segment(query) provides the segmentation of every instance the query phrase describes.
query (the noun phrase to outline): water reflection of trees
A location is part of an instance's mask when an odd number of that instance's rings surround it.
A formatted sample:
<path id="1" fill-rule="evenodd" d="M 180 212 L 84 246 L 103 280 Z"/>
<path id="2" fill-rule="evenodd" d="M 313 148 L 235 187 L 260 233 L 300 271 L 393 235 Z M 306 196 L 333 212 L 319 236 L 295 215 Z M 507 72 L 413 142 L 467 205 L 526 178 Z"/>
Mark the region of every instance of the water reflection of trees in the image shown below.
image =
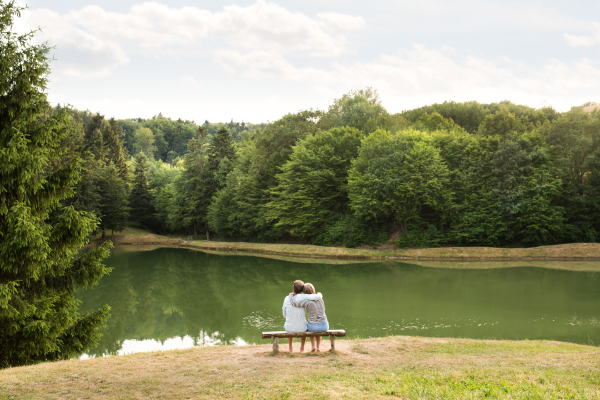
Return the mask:
<path id="1" fill-rule="evenodd" d="M 114 271 L 101 280 L 97 288 L 81 292 L 82 310 L 95 309 L 104 304 L 110 304 L 112 315 L 99 345 L 90 354 L 115 354 L 125 339 L 153 339 L 163 342 L 168 338 L 189 336 L 199 341 L 218 332 L 221 342 L 229 342 L 238 338 L 251 343 L 260 341 L 260 330 L 283 329 L 280 308 L 283 297 L 294 280 L 300 278 L 314 283 L 327 297 L 328 316 L 334 325 L 344 327 L 352 335 L 405 334 L 440 336 L 555 339 L 588 343 L 588 336 L 595 342 L 600 342 L 600 326 L 592 322 L 600 320 L 597 305 L 600 300 L 600 272 L 576 272 L 536 268 L 478 269 L 464 270 L 425 268 L 407 264 L 391 263 L 352 264 L 348 265 L 306 264 L 257 257 L 212 255 L 185 249 L 158 249 L 153 251 L 116 253 L 108 262 Z M 383 326 L 393 320 L 429 325 L 429 329 L 417 331 L 373 331 L 376 321 Z M 577 315 L 577 326 L 588 320 L 583 328 L 543 318 L 547 314 L 565 319 Z M 467 325 L 459 321 L 468 321 L 475 318 L 484 320 L 488 325 Z M 447 326 L 451 320 L 455 328 L 433 329 L 441 321 Z"/>
<path id="2" fill-rule="evenodd" d="M 163 342 L 169 338 L 188 335 L 197 339 L 201 332 L 210 334 L 218 331 L 220 339 L 225 343 L 240 337 L 250 343 L 256 336 L 256 330 L 244 325 L 243 320 L 249 312 L 244 306 L 251 297 L 268 295 L 270 289 L 277 289 L 271 294 L 277 306 L 282 300 L 281 286 L 290 284 L 299 277 L 308 276 L 328 277 L 334 279 L 359 274 L 374 274 L 390 270 L 377 264 L 334 265 L 293 263 L 272 259 L 242 256 L 215 256 L 196 251 L 177 249 L 158 249 L 145 252 L 122 252 L 114 254 L 106 263 L 114 269 L 109 276 L 103 278 L 97 288 L 80 293 L 79 299 L 83 301 L 82 311 L 96 308 L 102 304 L 109 304 L 111 308 L 111 317 L 106 328 L 102 329 L 103 336 L 98 346 L 88 353 L 96 355 L 117 353 L 125 339 L 153 339 Z"/>

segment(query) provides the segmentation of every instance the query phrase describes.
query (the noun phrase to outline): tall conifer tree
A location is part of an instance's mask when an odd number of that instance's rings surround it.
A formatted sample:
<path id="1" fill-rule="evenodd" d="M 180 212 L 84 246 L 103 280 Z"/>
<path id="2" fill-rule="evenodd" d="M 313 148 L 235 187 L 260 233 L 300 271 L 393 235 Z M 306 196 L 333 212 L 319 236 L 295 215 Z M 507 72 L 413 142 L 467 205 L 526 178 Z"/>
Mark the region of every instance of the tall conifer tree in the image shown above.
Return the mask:
<path id="1" fill-rule="evenodd" d="M 225 186 L 227 176 L 232 169 L 235 156 L 235 150 L 233 141 L 230 133 L 225 127 L 221 127 L 212 138 L 210 147 L 208 153 L 208 166 L 211 173 L 212 182 L 210 190 L 210 197 Z"/>
<path id="2" fill-rule="evenodd" d="M 60 160 L 65 151 L 59 144 L 67 133 L 68 115 L 64 110 L 50 116 L 45 92 L 49 70 L 47 45 L 31 45 L 34 32 L 22 35 L 11 32 L 14 17 L 23 10 L 13 1 L 0 3 L 0 117 L 0 220 L 0 368 L 71 357 L 91 346 L 98 338 L 96 328 L 108 318 L 108 306 L 80 316 L 77 312 L 77 302 L 74 297 L 76 288 L 93 285 L 108 271 L 99 261 L 109 254 L 109 242 L 81 256 L 77 256 L 77 250 L 86 243 L 90 233 L 96 228 L 97 220 L 93 215 L 77 211 L 71 206 L 61 206 L 61 201 L 73 195 L 75 185 L 80 177 L 80 161 L 75 157 Z M 55 216 L 51 225 L 48 218 L 54 210 Z"/>
<path id="3" fill-rule="evenodd" d="M 207 218 L 207 210 L 211 200 L 210 193 L 210 172 L 207 163 L 207 136 L 204 127 L 199 127 L 197 136 L 189 141 L 188 148 L 188 152 L 184 159 L 184 171 L 178 184 L 178 196 L 174 199 L 176 207 L 180 210 L 180 222 L 182 227 L 192 227 L 196 237 L 199 229 L 205 229 L 207 241 L 209 237 Z"/>
<path id="4" fill-rule="evenodd" d="M 126 224 L 129 214 L 129 210 L 127 204 L 127 190 L 126 185 L 119 175 L 119 171 L 113 162 L 103 168 L 103 177 L 99 183 L 101 198 L 100 213 L 101 211 L 101 222 L 100 226 L 103 231 L 104 238 L 104 230 L 111 230 L 111 240 L 114 240 L 114 231 L 118 232 L 123 230 Z"/>
<path id="5" fill-rule="evenodd" d="M 108 160 L 113 162 L 119 173 L 119 175 L 122 181 L 127 184 L 129 178 L 128 173 L 128 168 L 126 162 L 128 154 L 126 149 L 123 144 L 122 135 L 122 130 L 115 119 L 111 118 L 104 130 L 104 138 L 107 155 Z"/>
<path id="6" fill-rule="evenodd" d="M 131 211 L 131 220 L 138 222 L 143 226 L 150 228 L 155 226 L 155 209 L 153 203 L 153 197 L 148 184 L 148 176 L 150 165 L 145 154 L 141 152 L 136 157 L 134 161 L 134 176 L 129 200 Z"/>

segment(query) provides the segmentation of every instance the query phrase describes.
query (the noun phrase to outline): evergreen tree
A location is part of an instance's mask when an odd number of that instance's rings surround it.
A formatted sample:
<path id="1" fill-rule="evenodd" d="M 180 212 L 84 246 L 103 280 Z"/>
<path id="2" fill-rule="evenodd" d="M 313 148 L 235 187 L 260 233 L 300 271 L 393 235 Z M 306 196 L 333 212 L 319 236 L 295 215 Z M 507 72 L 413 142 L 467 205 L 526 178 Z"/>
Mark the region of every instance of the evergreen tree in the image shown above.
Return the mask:
<path id="1" fill-rule="evenodd" d="M 87 146 L 86 150 L 92 154 L 93 154 L 95 159 L 105 164 L 107 163 L 107 152 L 105 146 L 104 138 L 102 133 L 99 129 L 95 129 L 92 133 L 91 138 L 92 142 Z"/>
<path id="2" fill-rule="evenodd" d="M 97 136 L 96 131 L 101 132 L 105 122 L 104 120 L 104 116 L 99 113 L 92 115 L 89 113 L 85 113 L 84 124 L 84 135 L 85 149 L 88 150 L 93 147 L 97 147 Z"/>
<path id="3" fill-rule="evenodd" d="M 104 238 L 104 230 L 111 230 L 111 239 L 114 240 L 114 231 L 119 232 L 123 230 L 129 215 L 129 210 L 127 204 L 127 190 L 125 182 L 120 178 L 118 168 L 111 162 L 107 166 L 103 168 L 103 178 L 100 182 L 100 187 L 101 203 L 100 207 L 101 217 L 101 222 L 100 226 L 103 232 Z"/>
<path id="4" fill-rule="evenodd" d="M 211 145 L 208 153 L 209 159 L 208 166 L 211 171 L 219 171 L 219 165 L 224 159 L 233 160 L 235 156 L 234 144 L 229 131 L 222 126 L 211 139 Z"/>
<path id="5" fill-rule="evenodd" d="M 131 211 L 131 220 L 138 222 L 144 227 L 151 228 L 155 226 L 155 209 L 153 205 L 154 200 L 148 184 L 148 174 L 150 167 L 148 160 L 145 154 L 141 152 L 136 156 L 134 163 L 134 176 L 129 200 Z"/>
<path id="6" fill-rule="evenodd" d="M 235 151 L 234 144 L 229 131 L 222 126 L 211 139 L 211 145 L 208 151 L 208 166 L 211 173 L 210 176 L 212 178 L 209 190 L 208 191 L 208 196 L 212 198 L 214 194 L 225 186 L 227 176 L 231 171 L 233 167 L 233 163 L 235 156 Z"/>
<path id="7" fill-rule="evenodd" d="M 114 118 L 111 118 L 108 125 L 104 129 L 103 137 L 107 153 L 108 160 L 114 163 L 122 180 L 126 183 L 129 179 L 127 166 L 126 162 L 128 154 L 121 138 L 122 136 L 122 131 L 117 122 Z"/>
<path id="8" fill-rule="evenodd" d="M 77 312 L 76 289 L 93 285 L 108 271 L 99 261 L 109 254 L 109 242 L 81 256 L 76 251 L 85 244 L 90 233 L 96 228 L 97 220 L 93 215 L 77 211 L 71 206 L 61 206 L 61 201 L 73 195 L 75 186 L 80 176 L 80 164 L 78 158 L 60 159 L 65 152 L 59 143 L 67 135 L 69 119 L 66 109 L 50 116 L 45 91 L 49 70 L 47 45 L 31 45 L 34 32 L 20 35 L 10 31 L 15 15 L 19 15 L 22 9 L 12 1 L 0 3 L 0 115 L 0 240 L 0 367 L 23 365 L 47 360 L 66 359 L 91 346 L 98 338 L 96 328 L 108 318 L 109 306 L 80 316 Z M 52 225 L 47 221 L 51 212 L 55 213 Z"/>
<path id="9" fill-rule="evenodd" d="M 77 209 L 93 213 L 99 217 L 101 213 L 100 209 L 102 201 L 102 197 L 100 193 L 100 183 L 103 179 L 104 163 L 95 159 L 94 155 L 90 152 L 86 152 L 83 154 L 82 171 L 82 178 L 77 185 L 76 193 L 74 197 L 74 205 Z"/>
<path id="10" fill-rule="evenodd" d="M 192 227 L 196 237 L 199 229 L 205 229 L 207 241 L 209 237 L 207 218 L 207 210 L 211 200 L 210 193 L 210 172 L 207 165 L 206 132 L 203 127 L 199 127 L 197 136 L 189 141 L 188 148 L 188 152 L 184 159 L 184 171 L 179 182 L 177 192 L 174 200 L 181 213 L 180 227 Z"/>

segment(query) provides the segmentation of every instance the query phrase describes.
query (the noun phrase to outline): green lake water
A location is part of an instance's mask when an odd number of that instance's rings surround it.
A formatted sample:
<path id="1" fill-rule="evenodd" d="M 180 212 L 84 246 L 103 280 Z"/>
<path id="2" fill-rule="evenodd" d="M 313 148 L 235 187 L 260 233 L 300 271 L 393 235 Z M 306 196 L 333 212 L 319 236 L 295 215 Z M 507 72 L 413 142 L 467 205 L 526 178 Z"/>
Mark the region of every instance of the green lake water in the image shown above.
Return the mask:
<path id="1" fill-rule="evenodd" d="M 349 337 L 376 337 L 398 335 L 492 339 L 543 339 L 600 345 L 600 272 L 578 271 L 533 267 L 526 263 L 508 268 L 477 269 L 477 263 L 472 263 L 468 269 L 438 268 L 395 262 L 376 262 L 335 265 L 323 263 L 304 263 L 249 256 L 215 255 L 187 249 L 161 248 L 149 251 L 116 251 L 105 263 L 114 269 L 111 274 L 102 278 L 98 286 L 79 293 L 82 313 L 108 303 L 112 315 L 97 347 L 89 351 L 88 355 L 124 354 L 145 351 L 223 344 L 257 344 L 270 342 L 261 338 L 260 331 L 283 330 L 282 303 L 297 278 L 313 283 L 317 291 L 323 292 L 330 329 L 345 329 Z"/>

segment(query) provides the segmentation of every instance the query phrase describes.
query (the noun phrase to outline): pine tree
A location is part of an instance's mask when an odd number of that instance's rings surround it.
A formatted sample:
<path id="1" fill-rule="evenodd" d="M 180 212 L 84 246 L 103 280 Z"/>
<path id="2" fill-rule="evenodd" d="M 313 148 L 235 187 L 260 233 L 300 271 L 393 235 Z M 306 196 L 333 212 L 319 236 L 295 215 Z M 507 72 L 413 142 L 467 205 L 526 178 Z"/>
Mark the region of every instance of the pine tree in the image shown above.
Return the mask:
<path id="1" fill-rule="evenodd" d="M 78 158 L 61 159 L 66 152 L 59 143 L 67 135 L 69 120 L 66 110 L 51 115 L 45 92 L 49 70 L 47 45 L 31 45 L 35 31 L 21 36 L 10 31 L 15 15 L 19 15 L 23 8 L 10 1 L 0 3 L 0 115 L 0 225 L 0 367 L 23 365 L 42 361 L 69 358 L 91 346 L 98 338 L 96 328 L 104 323 L 108 317 L 109 306 L 80 316 L 77 312 L 77 302 L 74 297 L 75 289 L 94 285 L 108 270 L 99 261 L 109 255 L 110 241 L 78 257 L 77 250 L 85 244 L 97 224 L 96 218 L 88 213 L 76 211 L 72 206 L 61 206 L 61 201 L 73 195 L 75 186 L 80 177 L 80 167 Z M 55 214 L 52 225 L 48 219 L 51 211 Z"/>
<path id="2" fill-rule="evenodd" d="M 105 164 L 107 163 L 107 153 L 103 136 L 102 132 L 98 129 L 95 129 L 92 133 L 91 139 L 92 141 L 87 150 L 88 151 L 93 154 L 96 160 L 100 161 Z"/>
<path id="3" fill-rule="evenodd" d="M 100 207 L 101 217 L 101 223 L 100 225 L 102 230 L 111 230 L 111 240 L 114 240 L 114 231 L 118 232 L 123 230 L 126 224 L 129 214 L 129 210 L 127 204 L 127 190 L 126 185 L 119 175 L 119 171 L 112 161 L 103 170 L 103 177 L 100 183 L 100 187 L 101 203 Z"/>
<path id="4" fill-rule="evenodd" d="M 107 153 L 107 157 L 109 161 L 114 163 L 123 182 L 127 183 L 129 176 L 128 168 L 126 162 L 128 155 L 121 138 L 123 134 L 121 129 L 115 119 L 111 118 L 109 122 L 106 126 L 103 132 L 103 137 Z"/>
<path id="5" fill-rule="evenodd" d="M 220 161 L 226 158 L 233 160 L 235 152 L 233 141 L 230 132 L 222 126 L 212 138 L 209 153 L 209 168 L 214 171 L 218 170 L 218 165 Z"/>
<path id="6" fill-rule="evenodd" d="M 208 166 L 211 173 L 210 197 L 225 186 L 227 176 L 232 169 L 235 152 L 234 144 L 229 131 L 222 126 L 212 138 L 210 147 L 208 153 Z"/>
<path id="7" fill-rule="evenodd" d="M 155 227 L 155 209 L 153 203 L 153 197 L 148 184 L 148 174 L 150 165 L 145 154 L 141 152 L 136 157 L 134 161 L 134 176 L 129 200 L 131 211 L 131 220 L 138 222 L 144 227 L 151 228 Z"/>
<path id="8" fill-rule="evenodd" d="M 92 115 L 88 112 L 85 113 L 86 117 L 84 121 L 84 135 L 85 149 L 87 150 L 96 145 L 95 131 L 101 132 L 102 129 L 105 123 L 104 116 L 99 113 Z"/>
<path id="9" fill-rule="evenodd" d="M 184 171 L 177 186 L 177 193 L 175 197 L 175 204 L 180 211 L 182 227 L 192 227 L 196 237 L 198 229 L 205 228 L 207 241 L 209 239 L 209 235 L 207 219 L 207 211 L 210 200 L 210 173 L 207 163 L 207 157 L 206 132 L 204 127 L 199 127 L 197 136 L 189 141 L 188 148 L 188 152 L 185 156 L 184 161 Z"/>

